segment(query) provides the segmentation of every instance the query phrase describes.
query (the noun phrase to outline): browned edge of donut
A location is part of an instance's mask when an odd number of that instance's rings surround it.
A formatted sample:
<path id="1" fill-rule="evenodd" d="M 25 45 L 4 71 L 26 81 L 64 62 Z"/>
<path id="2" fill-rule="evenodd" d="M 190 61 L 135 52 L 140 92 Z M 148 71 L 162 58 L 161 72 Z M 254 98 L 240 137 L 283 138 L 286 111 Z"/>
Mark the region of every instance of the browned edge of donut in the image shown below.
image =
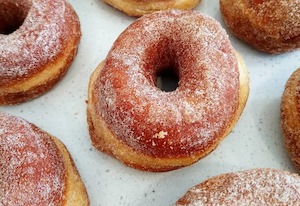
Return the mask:
<path id="1" fill-rule="evenodd" d="M 101 62 L 91 76 L 89 84 L 87 107 L 87 120 L 91 139 L 94 146 L 101 151 L 110 155 L 118 159 L 125 164 L 136 169 L 145 171 L 158 172 L 168 171 L 190 165 L 207 155 L 212 151 L 213 151 L 220 141 L 228 135 L 238 120 L 244 108 L 248 98 L 249 92 L 249 78 L 247 70 L 243 60 L 237 52 L 236 54 L 239 64 L 240 80 L 240 84 L 239 105 L 235 116 L 230 125 L 220 139 L 203 153 L 202 151 L 190 157 L 172 158 L 157 158 L 146 155 L 128 146 L 119 139 L 115 137 L 101 117 L 97 116 L 92 94 L 94 83 L 100 72 L 105 62 Z"/>
<path id="2" fill-rule="evenodd" d="M 287 81 L 285 87 L 281 100 L 281 126 L 285 144 L 286 149 L 292 160 L 300 171 L 300 122 L 299 103 L 300 99 L 299 98 L 299 89 L 298 89 L 300 82 L 300 68 L 298 68 L 290 77 Z"/>
<path id="3" fill-rule="evenodd" d="M 238 38 L 252 46 L 257 49 L 263 52 L 271 54 L 278 54 L 288 52 L 300 48 L 300 35 L 294 37 L 290 37 L 286 40 L 273 28 L 271 28 L 275 26 L 271 23 L 263 23 L 263 21 L 258 19 L 255 13 L 248 10 L 246 10 L 245 0 L 220 0 L 220 9 L 224 22 L 232 33 Z M 285 26 L 284 21 L 282 24 L 283 28 Z"/>
<path id="4" fill-rule="evenodd" d="M 76 31 L 61 51 L 56 58 L 44 65 L 42 69 L 36 69 L 41 72 L 31 74 L 28 78 L 25 78 L 19 81 L 17 84 L 7 85 L 0 87 L 0 105 L 7 105 L 18 104 L 32 99 L 42 95 L 48 91 L 52 88 L 64 77 L 71 65 L 77 53 L 80 40 L 81 36 L 80 27 L 80 22 L 75 22 L 70 26 L 74 26 Z M 77 16 L 74 10 L 73 14 Z"/>
<path id="5" fill-rule="evenodd" d="M 199 3 L 202 0 L 173 0 L 149 1 L 127 0 L 104 0 L 106 3 L 130 16 L 137 17 L 147 14 L 162 10 L 175 9 L 187 10 L 195 8 Z"/>
<path id="6" fill-rule="evenodd" d="M 294 173 L 282 170 L 269 168 L 255 168 L 242 171 L 232 172 L 217 175 L 209 178 L 189 189 L 187 191 L 173 206 L 190 206 L 199 204 L 200 205 L 231 205 L 230 202 L 234 205 L 266 205 L 279 205 L 277 198 L 281 197 L 286 204 L 283 205 L 289 205 L 297 199 L 300 199 L 299 192 L 294 190 L 299 188 L 300 176 Z M 293 192 L 287 196 L 282 195 L 282 188 L 279 194 L 272 194 L 272 188 L 267 188 L 267 186 L 273 185 L 278 188 L 293 185 L 292 179 L 298 179 L 298 181 L 294 188 Z M 264 193 L 261 190 L 254 188 L 255 186 L 265 188 Z M 240 190 L 238 192 L 231 187 L 233 187 Z M 223 194 L 219 197 L 216 193 Z M 290 200 L 291 196 L 296 199 Z M 255 177 L 261 177 L 261 179 L 256 179 Z M 284 181 L 285 178 L 291 181 Z M 268 178 L 264 176 L 268 174 Z M 250 197 L 252 199 L 246 199 Z M 249 204 L 246 204 L 247 200 Z"/>
<path id="7" fill-rule="evenodd" d="M 66 169 L 66 186 L 64 202 L 65 203 L 61 205 L 70 206 L 86 206 L 90 205 L 89 199 L 84 183 L 83 183 L 79 173 L 70 154 L 65 146 L 59 139 L 55 137 L 50 135 L 51 139 L 53 140 L 60 152 L 63 158 L 65 167 Z"/>

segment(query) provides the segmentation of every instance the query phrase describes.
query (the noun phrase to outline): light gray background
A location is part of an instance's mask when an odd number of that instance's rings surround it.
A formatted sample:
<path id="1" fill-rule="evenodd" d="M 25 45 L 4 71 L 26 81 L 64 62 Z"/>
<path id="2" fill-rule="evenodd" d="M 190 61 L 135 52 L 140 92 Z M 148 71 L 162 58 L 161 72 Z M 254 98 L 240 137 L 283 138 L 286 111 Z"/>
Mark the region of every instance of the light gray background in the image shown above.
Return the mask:
<path id="1" fill-rule="evenodd" d="M 187 189 L 201 182 L 209 177 L 223 173 L 261 167 L 268 167 L 296 171 L 289 159 L 284 149 L 280 127 L 280 100 L 286 81 L 294 70 L 300 66 L 300 51 L 274 56 L 261 53 L 248 46 L 229 34 L 233 45 L 244 58 L 249 71 L 251 80 L 250 87 L 250 95 L 244 111 L 237 125 L 224 141 L 210 155 L 191 166 L 167 173 L 153 173 L 143 172 L 129 168 L 112 158 L 97 151 L 91 144 L 89 137 L 86 119 L 86 104 L 88 83 L 90 74 L 104 58 L 117 37 L 135 18 L 129 17 L 98 0 L 69 0 L 78 13 L 81 23 L 82 37 L 77 57 L 66 76 L 56 87 L 46 94 L 34 100 L 20 105 L 5 107 L 0 107 L 0 110 L 22 117 L 62 140 L 72 155 L 88 191 L 92 206 L 109 205 L 170 205 L 185 193 Z M 224 26 L 220 14 L 218 0 L 202 0 L 195 10 L 201 11 L 218 20 Z"/>

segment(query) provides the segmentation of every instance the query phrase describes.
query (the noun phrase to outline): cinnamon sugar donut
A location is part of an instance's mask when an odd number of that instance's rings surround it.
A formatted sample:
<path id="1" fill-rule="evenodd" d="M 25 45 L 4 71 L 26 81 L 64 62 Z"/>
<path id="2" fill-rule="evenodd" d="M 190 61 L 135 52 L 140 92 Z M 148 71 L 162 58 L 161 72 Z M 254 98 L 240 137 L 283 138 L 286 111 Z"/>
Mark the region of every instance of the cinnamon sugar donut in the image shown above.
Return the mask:
<path id="1" fill-rule="evenodd" d="M 300 0 L 226 0 L 220 0 L 220 8 L 225 22 L 234 35 L 258 49 L 264 52 L 276 54 L 285 52 L 300 48 Z"/>
<path id="2" fill-rule="evenodd" d="M 300 175 L 289 173 L 289 172 L 272 169 L 253 169 L 251 170 L 243 171 L 224 174 L 213 177 L 192 188 L 181 198 L 177 202 L 174 206 L 211 205 L 231 205 L 235 206 L 246 205 L 279 205 L 284 206 L 299 205 L 300 199 Z"/>
<path id="3" fill-rule="evenodd" d="M 140 16 L 157 11 L 171 9 L 180 9 L 185 10 L 192 9 L 198 5 L 200 1 L 201 0 L 149 0 L 145 1 L 137 0 L 104 0 L 106 3 L 123 12 L 130 16 Z"/>
<path id="4" fill-rule="evenodd" d="M 118 37 L 106 58 L 97 68 L 91 76 L 89 90 L 87 110 L 89 129 L 92 141 L 96 148 L 115 157 L 130 166 L 141 170 L 156 171 L 166 171 L 189 165 L 210 153 L 231 130 L 237 121 L 245 105 L 248 95 L 248 74 L 241 58 L 236 54 L 229 41 L 226 33 L 214 19 L 194 11 L 183 11 L 169 10 L 143 16 L 132 24 Z M 176 90 L 169 92 L 162 91 L 156 85 L 156 79 L 158 72 L 169 68 L 178 74 L 179 80 Z"/>
<path id="5" fill-rule="evenodd" d="M 292 160 L 300 171 L 300 114 L 299 110 L 300 106 L 300 86 L 299 88 L 300 82 L 300 68 L 298 68 L 291 76 L 286 83 L 284 92 L 283 93 L 281 103 L 281 125 L 285 143 L 286 148 Z"/>
<path id="6" fill-rule="evenodd" d="M 44 93 L 54 86 L 64 75 L 67 71 L 76 53 L 81 36 L 79 20 L 77 15 L 69 3 L 64 0 L 1 0 L 0 3 L 0 105 L 20 103 L 38 96 Z"/>
<path id="7" fill-rule="evenodd" d="M 0 112 L 0 190 L 0 205 L 10 206 L 23 205 L 37 206 L 46 205 L 60 205 L 85 206 L 89 205 L 89 201 L 85 187 L 80 177 L 72 159 L 65 146 L 56 138 L 41 130 L 34 125 L 22 119 L 13 116 L 6 113 Z"/>

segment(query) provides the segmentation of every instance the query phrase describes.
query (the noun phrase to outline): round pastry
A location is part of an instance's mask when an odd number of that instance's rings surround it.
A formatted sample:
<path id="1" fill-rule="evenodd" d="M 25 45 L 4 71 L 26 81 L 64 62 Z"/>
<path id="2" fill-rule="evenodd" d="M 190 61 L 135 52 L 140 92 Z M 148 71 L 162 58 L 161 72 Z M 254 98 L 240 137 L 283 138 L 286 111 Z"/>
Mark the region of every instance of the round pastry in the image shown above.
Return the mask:
<path id="1" fill-rule="evenodd" d="M 80 177 L 72 159 L 65 146 L 56 138 L 41 130 L 34 125 L 20 118 L 15 117 L 6 113 L 0 112 L 0 177 L 0 189 L 1 193 L 0 198 L 0 205 L 12 206 L 19 205 L 29 205 L 33 206 L 50 205 L 64 205 L 85 206 L 89 205 L 89 199 L 84 185 Z"/>
<path id="2" fill-rule="evenodd" d="M 248 97 L 248 74 L 242 59 L 236 54 L 229 41 L 227 35 L 218 22 L 207 16 L 194 11 L 183 11 L 169 10 L 143 16 L 127 28 L 118 38 L 109 52 L 104 62 L 100 64 L 91 76 L 89 90 L 87 111 L 90 136 L 95 147 L 102 151 L 112 155 L 129 166 L 142 170 L 155 171 L 166 171 L 189 165 L 210 153 L 231 130 L 237 121 L 244 107 Z M 159 73 L 168 70 L 178 75 L 178 86 L 174 91 L 166 92 L 156 86 L 156 80 Z"/>
<path id="3" fill-rule="evenodd" d="M 38 96 L 44 93 L 50 89 L 64 76 L 72 62 L 77 50 L 81 34 L 79 20 L 77 15 L 69 3 L 64 0 L 2 0 L 0 3 L 0 105 L 20 103 Z"/>
<path id="4" fill-rule="evenodd" d="M 253 169 L 248 171 L 234 172 L 215 176 L 192 188 L 181 198 L 177 202 L 174 206 L 203 205 L 277 205 L 287 206 L 294 205 L 298 205 L 300 200 L 300 175 L 289 173 L 289 172 L 272 169 Z"/>
<path id="5" fill-rule="evenodd" d="M 145 1 L 135 0 L 104 0 L 106 3 L 123 12 L 130 16 L 137 16 L 137 17 L 141 16 L 145 14 L 152 13 L 158 11 L 172 9 L 180 9 L 185 10 L 192 9 L 198 5 L 200 1 L 201 0 L 149 0 Z"/>
<path id="6" fill-rule="evenodd" d="M 225 22 L 234 35 L 258 49 L 264 52 L 276 54 L 290 51 L 295 49 L 300 48 L 300 0 L 224 0 L 220 0 L 220 9 Z"/>
<path id="7" fill-rule="evenodd" d="M 283 93 L 281 103 L 281 125 L 284 138 L 285 142 L 285 146 L 292 160 L 300 171 L 300 115 L 299 111 L 300 105 L 300 86 L 299 88 L 300 82 L 300 68 L 298 68 L 291 76 L 286 83 L 284 92 Z"/>

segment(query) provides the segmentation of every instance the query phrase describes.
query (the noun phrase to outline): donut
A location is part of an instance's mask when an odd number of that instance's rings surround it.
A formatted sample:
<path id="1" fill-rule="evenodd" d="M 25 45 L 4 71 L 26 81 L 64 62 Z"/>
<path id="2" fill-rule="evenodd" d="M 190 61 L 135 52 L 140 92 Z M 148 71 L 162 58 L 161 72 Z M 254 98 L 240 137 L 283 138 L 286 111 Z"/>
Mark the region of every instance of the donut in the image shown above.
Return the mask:
<path id="1" fill-rule="evenodd" d="M 91 140 L 94 146 L 100 150 L 113 156 L 127 165 L 137 169 L 156 172 L 172 170 L 192 164 L 210 153 L 227 134 L 232 130 L 244 108 L 248 97 L 249 87 L 248 72 L 242 59 L 232 47 L 225 31 L 216 20 L 195 11 L 166 10 L 142 16 L 121 33 L 114 43 L 105 60 L 98 66 L 90 77 L 87 104 L 87 118 Z M 159 72 L 169 70 L 177 74 L 179 78 L 178 86 L 174 91 L 165 92 L 156 86 L 156 79 Z"/>
<path id="2" fill-rule="evenodd" d="M 4 112 L 0 112 L 0 176 L 1 174 L 0 189 L 1 193 L 0 198 L 0 205 L 10 206 L 21 205 L 41 206 L 42 205 L 58 205 L 65 206 L 69 205 L 76 206 L 89 206 L 89 199 L 86 190 L 72 159 L 67 149 L 61 141 L 55 137 L 49 134 L 23 119 L 16 117 Z"/>
<path id="3" fill-rule="evenodd" d="M 300 106 L 300 86 L 299 88 L 300 80 L 300 68 L 298 68 L 290 77 L 287 81 L 285 87 L 284 91 L 281 98 L 281 128 L 285 144 L 285 147 L 292 160 L 298 169 L 300 170 L 300 120 L 299 122 L 300 116 L 299 110 Z"/>
<path id="4" fill-rule="evenodd" d="M 177 201 L 173 206 L 212 205 L 281 205 L 283 206 L 298 205 L 300 200 L 300 176 L 289 172 L 276 169 L 263 168 L 261 169 L 252 169 L 244 171 L 227 173 L 210 178 L 188 190 L 186 194 Z"/>
<path id="5" fill-rule="evenodd" d="M 286 52 L 300 48 L 300 0 L 255 0 L 220 0 L 220 9 L 225 23 L 234 35 L 260 51 L 272 54 L 277 54 Z"/>
<path id="6" fill-rule="evenodd" d="M 195 8 L 198 4 L 199 4 L 200 0 L 167 0 L 169 1 L 161 0 L 149 0 L 145 1 L 133 0 L 104 0 L 106 3 L 120 11 L 121 11 L 130 16 L 140 17 L 140 16 L 158 11 L 172 9 L 178 9 L 187 10 Z"/>
<path id="7" fill-rule="evenodd" d="M 77 52 L 78 46 L 81 36 L 80 25 L 78 17 L 71 5 L 64 0 L 1 0 L 0 3 L 0 105 L 5 105 L 21 103 L 41 95 L 51 89 L 64 76 L 71 64 Z"/>

